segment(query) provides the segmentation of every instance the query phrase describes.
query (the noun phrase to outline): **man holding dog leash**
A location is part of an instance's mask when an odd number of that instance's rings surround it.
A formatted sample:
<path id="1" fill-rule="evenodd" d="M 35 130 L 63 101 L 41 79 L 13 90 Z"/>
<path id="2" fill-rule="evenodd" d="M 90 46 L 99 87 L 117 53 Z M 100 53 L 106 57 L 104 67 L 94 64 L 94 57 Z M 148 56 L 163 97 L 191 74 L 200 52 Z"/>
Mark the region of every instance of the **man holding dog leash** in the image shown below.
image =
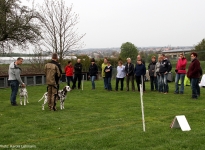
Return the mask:
<path id="1" fill-rule="evenodd" d="M 47 86 L 48 98 L 48 106 L 51 111 L 53 111 L 57 110 L 56 107 L 56 100 L 58 95 L 57 91 L 58 93 L 59 86 L 59 82 L 62 72 L 60 65 L 58 62 L 58 55 L 55 53 L 53 53 L 52 55 L 52 59 L 49 63 L 48 62 L 45 66 L 46 84 L 49 86 Z"/>
<path id="2" fill-rule="evenodd" d="M 22 81 L 22 80 L 20 76 L 21 72 L 21 68 L 18 66 L 21 65 L 23 62 L 23 58 L 20 58 L 20 57 L 14 62 L 13 62 L 9 65 L 9 69 L 8 72 L 9 76 L 8 80 L 10 84 L 11 88 L 11 94 L 10 99 L 12 107 L 13 106 L 18 106 L 16 102 L 16 98 L 18 91 L 19 85 L 22 85 L 20 86 L 25 87 L 25 85 Z"/>

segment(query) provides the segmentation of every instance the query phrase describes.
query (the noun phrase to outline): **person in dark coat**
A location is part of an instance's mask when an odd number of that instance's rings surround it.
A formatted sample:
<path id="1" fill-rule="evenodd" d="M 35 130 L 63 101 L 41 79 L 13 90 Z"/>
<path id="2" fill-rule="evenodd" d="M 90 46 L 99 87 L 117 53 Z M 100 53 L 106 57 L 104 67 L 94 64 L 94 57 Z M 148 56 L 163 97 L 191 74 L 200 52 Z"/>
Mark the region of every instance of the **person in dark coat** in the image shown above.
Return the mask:
<path id="1" fill-rule="evenodd" d="M 197 99 L 200 95 L 199 81 L 201 69 L 199 60 L 197 58 L 197 53 L 193 52 L 192 54 L 191 52 L 191 60 L 192 60 L 190 65 L 188 69 L 187 76 L 189 78 L 190 78 L 191 85 L 192 91 L 192 99 Z"/>
<path id="2" fill-rule="evenodd" d="M 125 65 L 126 79 L 127 87 L 127 91 L 129 91 L 129 83 L 131 80 L 132 87 L 132 91 L 135 91 L 134 78 L 134 66 L 131 62 L 131 58 L 127 58 L 127 64 Z"/>
<path id="3" fill-rule="evenodd" d="M 145 84 L 143 78 L 146 73 L 146 68 L 144 64 L 141 63 L 143 62 L 139 59 L 138 58 L 137 63 L 135 67 L 134 73 L 136 77 L 136 80 L 138 91 L 140 91 L 140 84 L 144 84 L 143 85 L 143 91 L 145 91 Z M 143 79 L 143 83 L 142 82 Z"/>
<path id="4" fill-rule="evenodd" d="M 108 92 L 109 91 L 112 91 L 111 81 L 112 75 L 112 67 L 109 60 L 108 62 L 107 60 L 107 65 L 104 70 L 105 74 L 105 79 L 107 87 Z"/>
<path id="5" fill-rule="evenodd" d="M 74 79 L 72 89 L 75 89 L 76 87 L 76 82 L 78 79 L 78 89 L 82 88 L 81 87 L 82 72 L 82 68 L 81 59 L 77 59 L 77 62 L 74 66 L 74 71 L 75 69 L 74 74 Z"/>
<path id="6" fill-rule="evenodd" d="M 98 68 L 96 64 L 95 65 L 95 60 L 93 57 L 91 60 L 91 64 L 89 68 L 89 76 L 91 80 L 92 86 L 93 91 L 95 88 L 95 81 L 96 77 L 98 74 Z"/>
<path id="7" fill-rule="evenodd" d="M 167 94 L 168 92 L 168 81 L 167 83 L 168 74 L 171 70 L 171 66 L 172 68 L 170 61 L 166 58 L 164 54 L 160 55 L 162 56 L 162 60 L 159 71 L 160 77 L 160 88 L 164 94 Z"/>
<path id="8" fill-rule="evenodd" d="M 155 74 L 156 59 L 156 57 L 154 56 L 152 56 L 152 60 L 150 64 L 149 63 L 148 68 L 150 79 L 151 91 L 158 90 L 157 78 Z"/>

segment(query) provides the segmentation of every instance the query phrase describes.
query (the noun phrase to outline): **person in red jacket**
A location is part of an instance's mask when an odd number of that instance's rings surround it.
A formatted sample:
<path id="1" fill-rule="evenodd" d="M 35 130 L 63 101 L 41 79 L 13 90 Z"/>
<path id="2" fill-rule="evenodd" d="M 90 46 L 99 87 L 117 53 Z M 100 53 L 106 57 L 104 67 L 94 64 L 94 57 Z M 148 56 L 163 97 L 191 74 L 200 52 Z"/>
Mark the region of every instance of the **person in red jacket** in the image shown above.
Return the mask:
<path id="1" fill-rule="evenodd" d="M 184 53 L 180 53 L 179 59 L 178 60 L 176 66 L 175 73 L 176 71 L 175 84 L 175 92 L 173 93 L 178 94 L 180 94 L 178 93 L 183 94 L 184 92 L 184 80 L 186 73 L 186 69 L 187 61 L 183 54 Z M 179 92 L 179 87 L 178 83 L 180 79 L 181 81 L 181 87 Z"/>
<path id="2" fill-rule="evenodd" d="M 68 61 L 68 64 L 65 68 L 65 72 L 67 79 L 67 85 L 70 86 L 70 80 L 73 84 L 73 73 L 74 67 L 73 69 L 72 62 L 70 61 Z"/>
<path id="3" fill-rule="evenodd" d="M 187 73 L 187 77 L 190 78 L 191 85 L 192 91 L 192 99 L 197 99 L 200 94 L 199 81 L 201 69 L 199 60 L 197 58 L 197 53 L 193 52 L 192 54 L 191 52 L 191 60 L 192 60 Z"/>

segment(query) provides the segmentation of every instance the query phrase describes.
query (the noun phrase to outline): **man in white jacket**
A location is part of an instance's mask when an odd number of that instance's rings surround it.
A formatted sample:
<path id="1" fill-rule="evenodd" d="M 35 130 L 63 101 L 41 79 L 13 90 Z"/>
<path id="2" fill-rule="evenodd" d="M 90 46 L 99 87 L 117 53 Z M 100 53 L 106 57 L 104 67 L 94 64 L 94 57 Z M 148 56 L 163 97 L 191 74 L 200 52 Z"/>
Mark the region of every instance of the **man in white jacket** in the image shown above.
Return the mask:
<path id="1" fill-rule="evenodd" d="M 16 96 L 18 92 L 19 85 L 22 85 L 20 86 L 25 87 L 25 85 L 22 81 L 20 76 L 21 72 L 21 68 L 18 66 L 21 65 L 23 62 L 23 58 L 19 58 L 14 62 L 12 62 L 9 66 L 8 75 L 9 73 L 9 80 L 8 78 L 11 88 L 12 92 L 11 93 L 10 99 L 12 107 L 13 106 L 17 106 L 16 100 Z"/>

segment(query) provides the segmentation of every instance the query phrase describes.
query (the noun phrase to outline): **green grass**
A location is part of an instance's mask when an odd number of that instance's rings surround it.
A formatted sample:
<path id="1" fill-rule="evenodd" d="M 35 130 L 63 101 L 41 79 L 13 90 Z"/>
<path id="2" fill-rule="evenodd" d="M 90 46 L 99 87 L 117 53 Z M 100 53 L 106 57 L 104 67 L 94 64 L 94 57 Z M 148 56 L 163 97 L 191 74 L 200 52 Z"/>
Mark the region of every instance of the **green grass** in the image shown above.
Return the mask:
<path id="1" fill-rule="evenodd" d="M 41 105 L 44 101 L 38 102 L 46 90 L 46 86 L 28 86 L 27 89 L 29 93 L 29 104 L 26 106 L 19 106 L 15 107 L 11 106 L 9 100 L 10 88 L 0 89 L 1 100 L 0 111 L 0 145 L 36 145 L 36 149 L 48 150 L 55 149 L 63 150 L 76 149 L 82 150 L 86 149 L 135 150 L 177 150 L 182 149 L 197 150 L 201 150 L 205 149 L 204 141 L 205 137 L 205 126 L 204 121 L 205 113 L 204 96 L 203 94 L 205 89 L 201 89 L 202 96 L 197 100 L 190 100 L 191 92 L 190 87 L 185 87 L 185 95 L 173 95 L 174 83 L 170 83 L 170 93 L 166 95 L 149 91 L 150 87 L 148 81 L 146 84 L 146 91 L 144 94 L 144 101 L 146 128 L 146 132 L 142 131 L 140 96 L 138 92 L 128 92 L 124 91 L 114 92 L 108 92 L 104 90 L 102 81 L 96 81 L 97 90 L 91 90 L 91 82 L 85 82 L 84 90 L 74 90 L 69 93 L 65 102 L 65 109 L 54 112 L 49 111 L 46 106 L 44 111 L 41 110 Z M 189 123 L 192 130 L 188 132 L 183 132 L 179 129 L 170 129 L 169 127 L 173 119 L 177 115 L 185 115 Z M 61 89 L 65 84 L 63 82 Z M 113 80 L 113 88 L 115 83 Z M 17 100 L 19 104 L 19 96 Z M 59 103 L 56 105 L 59 107 Z"/>

